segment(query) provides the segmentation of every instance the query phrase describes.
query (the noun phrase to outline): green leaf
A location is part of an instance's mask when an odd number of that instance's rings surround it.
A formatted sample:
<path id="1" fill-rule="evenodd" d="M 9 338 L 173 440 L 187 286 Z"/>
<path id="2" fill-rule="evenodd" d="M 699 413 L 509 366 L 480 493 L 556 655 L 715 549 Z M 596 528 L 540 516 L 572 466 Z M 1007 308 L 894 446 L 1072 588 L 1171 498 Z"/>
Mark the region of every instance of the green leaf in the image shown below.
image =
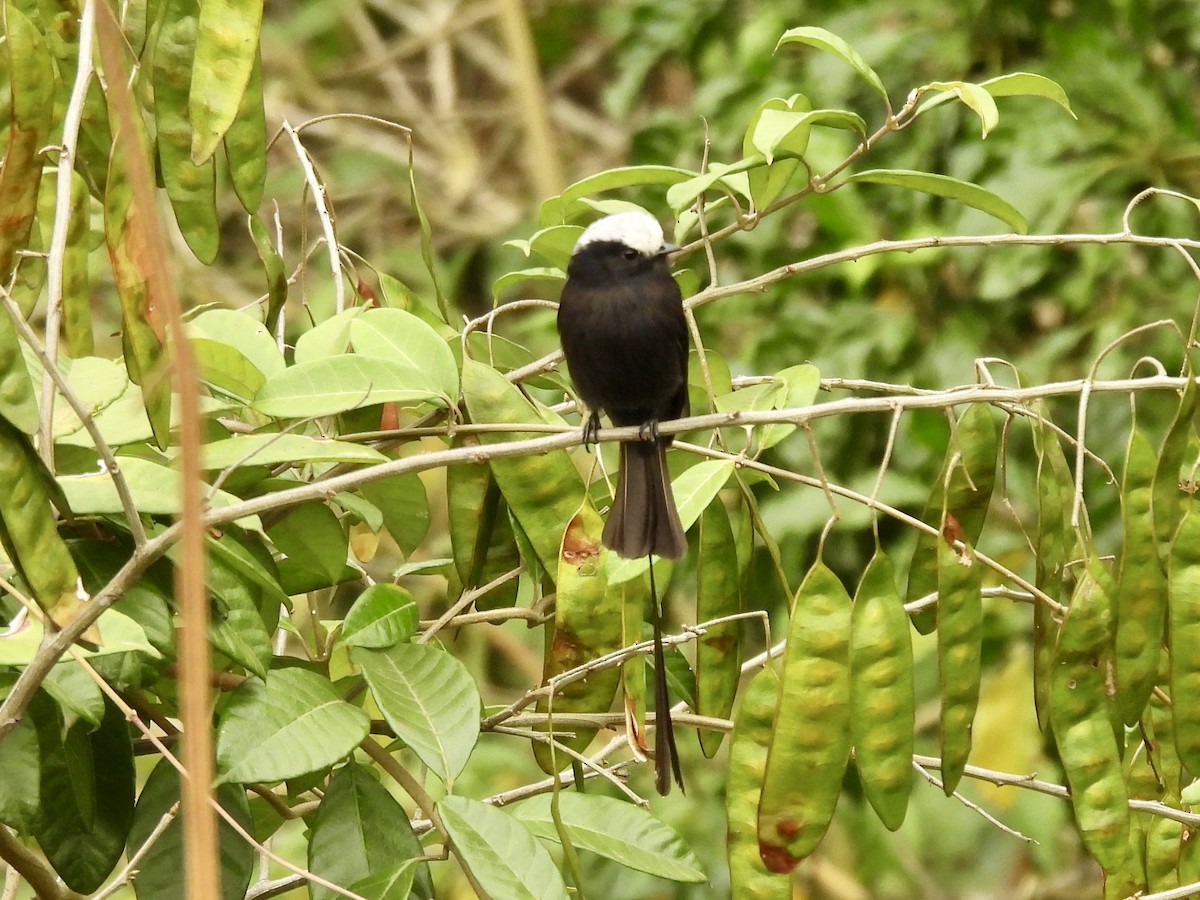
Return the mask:
<path id="1" fill-rule="evenodd" d="M 388 457 L 370 447 L 321 437 L 293 434 L 257 434 L 236 436 L 204 445 L 201 450 L 202 467 L 207 470 L 223 470 L 235 465 L 272 466 L 288 463 L 297 465 L 321 462 L 356 464 L 373 464 L 388 461 Z"/>
<path id="2" fill-rule="evenodd" d="M 1073 118 L 1077 118 L 1070 106 L 1069 100 L 1063 88 L 1055 81 L 1034 73 L 1019 72 L 1000 76 L 981 82 L 980 85 L 994 97 L 1023 96 L 1036 96 L 1052 100 L 1069 113 Z"/>
<path id="3" fill-rule="evenodd" d="M 125 716 L 110 703 L 100 727 L 92 732 L 87 722 L 78 722 L 64 730 L 61 716 L 51 702 L 45 710 L 35 714 L 41 753 L 40 812 L 32 833 L 56 872 L 71 889 L 87 894 L 99 888 L 122 854 L 133 815 L 135 783 L 133 749 Z"/>
<path id="4" fill-rule="evenodd" d="M 374 481 L 360 486 L 358 493 L 364 498 L 382 511 L 385 527 L 403 553 L 410 554 L 422 541 L 428 529 L 430 519 L 429 502 L 424 484 L 417 473 L 409 472 Z"/>
<path id="5" fill-rule="evenodd" d="M 722 181 L 744 194 L 748 194 L 748 186 L 736 185 L 732 179 L 736 175 L 766 165 L 766 158 L 760 153 L 755 153 L 731 164 L 710 163 L 708 172 L 693 177 L 686 181 L 675 184 L 667 192 L 666 199 L 671 209 L 677 214 L 691 205 L 703 193 Z"/>
<path id="6" fill-rule="evenodd" d="M 553 266 L 564 269 L 569 261 L 576 243 L 584 230 L 582 226 L 570 225 L 555 225 L 539 230 L 527 240 L 512 240 L 505 242 L 504 246 L 520 250 L 527 258 L 535 253 L 544 258 Z"/>
<path id="7" fill-rule="evenodd" d="M 350 887 L 369 900 L 404 900 L 410 893 L 398 891 L 397 865 L 413 864 L 415 879 L 412 896 L 429 900 L 434 896 L 427 863 L 415 861 L 423 852 L 404 809 L 372 775 L 371 771 L 351 761 L 341 768 L 330 782 L 319 807 L 311 819 L 311 834 L 308 844 L 308 868 L 314 873 L 338 885 Z M 338 895 L 320 885 L 310 884 L 311 900 L 334 900 Z"/>
<path id="8" fill-rule="evenodd" d="M 267 380 L 250 405 L 262 414 L 278 418 L 307 418 L 338 413 L 364 406 L 390 402 L 408 405 L 439 399 L 440 394 L 423 371 L 403 361 L 350 354 L 300 363 Z"/>
<path id="9" fill-rule="evenodd" d="M 77 360 L 70 361 L 66 373 L 67 382 L 84 407 L 100 425 L 97 417 L 119 399 L 131 385 L 125 368 L 114 361 L 95 357 L 85 357 Z M 55 405 L 53 419 L 53 434 L 56 440 L 79 431 L 83 428 L 83 423 L 64 399 L 59 398 Z M 136 405 L 140 412 L 140 398 Z M 146 431 L 148 437 L 149 429 L 147 422 Z"/>
<path id="10" fill-rule="evenodd" d="M 473 875 L 486 894 L 494 900 L 567 900 L 569 895 L 552 858 L 525 827 L 511 815 L 486 803 L 455 796 L 447 796 L 437 803 L 437 808 L 460 861 Z"/>
<path id="11" fill-rule="evenodd" d="M 355 882 L 351 886 L 352 891 L 370 900 L 407 900 L 411 895 L 415 879 L 420 868 L 427 864 L 417 859 L 408 859 L 365 878 Z"/>
<path id="12" fill-rule="evenodd" d="M 611 169 L 582 179 L 570 186 L 558 196 L 547 199 L 542 205 L 539 215 L 539 224 L 543 229 L 566 222 L 575 211 L 576 201 L 589 195 L 625 187 L 644 185 L 673 185 L 693 177 L 697 173 L 676 167 L 656 165 L 639 165 Z"/>
<path id="13" fill-rule="evenodd" d="M 66 660 L 58 663 L 52 668 L 42 685 L 66 713 L 95 725 L 100 724 L 105 712 L 104 696 L 96 682 L 73 660 Z"/>
<path id="14" fill-rule="evenodd" d="M 515 286 L 532 281 L 543 282 L 552 285 L 560 285 L 565 281 L 566 275 L 563 269 L 555 267 L 536 267 L 505 273 L 493 283 L 492 290 L 493 303 L 498 302 L 502 296 Z"/>
<path id="15" fill-rule="evenodd" d="M 1027 223 L 1023 215 L 1005 200 L 980 186 L 943 175 L 906 170 L 880 170 L 863 171 L 847 177 L 844 182 L 876 183 L 906 188 L 937 196 L 953 199 L 993 216 L 1011 227 L 1014 232 L 1024 234 L 1027 230 Z"/>
<path id="16" fill-rule="evenodd" d="M 565 791 L 559 794 L 559 817 L 572 844 L 578 848 L 592 851 L 633 869 L 676 881 L 696 883 L 706 881 L 707 877 L 699 861 L 678 833 L 645 810 L 633 804 L 597 794 L 583 794 Z M 512 813 L 538 837 L 556 841 L 560 838 L 551 814 L 552 795 L 544 794 L 523 801 L 513 807 Z"/>
<path id="17" fill-rule="evenodd" d="M 350 659 L 361 668 L 380 711 L 401 740 L 411 748 L 423 762 L 446 782 L 452 782 L 463 769 L 478 739 L 481 700 L 473 678 L 461 661 L 443 650 L 423 644 L 398 644 L 382 649 L 354 648 Z"/>
<path id="18" fill-rule="evenodd" d="M 119 464 L 128 484 L 135 508 L 143 515 L 178 515 L 182 508 L 181 475 L 177 470 L 137 457 L 119 457 Z M 77 514 L 117 515 L 124 512 L 111 476 L 106 472 L 81 475 L 64 475 L 57 478 L 72 510 Z M 235 495 L 219 490 L 211 492 L 205 484 L 202 488 L 211 508 L 223 508 L 242 502 Z M 238 521 L 245 526 L 261 530 L 257 517 L 247 517 Z"/>
<path id="19" fill-rule="evenodd" d="M 140 859 L 133 884 L 138 900 L 177 900 L 180 890 L 180 874 L 184 868 L 182 817 L 177 813 L 175 817 Z M 144 844 L 163 817 L 180 798 L 180 778 L 172 764 L 163 758 L 151 772 L 138 800 L 127 842 L 128 853 L 133 853 Z M 255 871 L 256 851 L 222 818 L 218 818 L 218 847 L 220 856 L 221 900 L 241 900 Z M 215 791 L 217 801 L 243 828 L 250 830 L 252 823 L 245 791 L 240 786 L 225 784 Z"/>
<path id="20" fill-rule="evenodd" d="M 809 26 L 793 28 L 785 32 L 779 40 L 775 49 L 790 43 L 802 43 L 835 55 L 851 66 L 881 96 L 887 99 L 887 92 L 880 78 L 861 56 L 840 37 L 822 28 Z"/>
<path id="21" fill-rule="evenodd" d="M 75 648 L 86 658 L 133 652 L 141 652 L 158 659 L 161 655 L 149 641 L 143 628 L 131 618 L 114 609 L 109 609 L 103 613 L 97 623 L 103 642 L 97 651 L 81 647 Z M 43 627 L 31 617 L 19 629 L 6 631 L 0 638 L 0 666 L 23 666 L 29 663 L 37 651 L 43 638 Z"/>
<path id="22" fill-rule="evenodd" d="M 297 339 L 294 354 L 294 361 L 297 365 L 344 354 L 350 346 L 350 326 L 353 321 L 366 312 L 366 307 L 356 307 L 337 314 L 311 328 Z"/>
<path id="23" fill-rule="evenodd" d="M 780 110 L 767 107 L 761 109 L 750 141 L 754 149 L 763 154 L 768 164 L 774 163 L 776 156 L 802 157 L 807 146 L 809 130 L 814 126 L 819 125 L 853 131 L 865 138 L 866 126 L 861 117 L 851 111 L 832 109 L 823 109 L 807 111 Z"/>
<path id="24" fill-rule="evenodd" d="M 23 717 L 0 743 L 0 822 L 26 833 L 30 830 L 39 807 L 40 793 L 39 789 L 40 767 L 38 733 L 33 713 Z M 0 694 L 7 696 L 16 680 L 15 674 L 0 675 Z M 48 698 L 43 697 L 41 701 L 51 708 Z"/>
<path id="25" fill-rule="evenodd" d="M 373 649 L 384 648 L 408 640 L 415 634 L 418 624 L 418 611 L 415 603 L 408 591 L 397 585 L 385 583 L 370 585 L 358 598 L 344 618 L 341 634 L 341 641 L 350 646 Z"/>
<path id="26" fill-rule="evenodd" d="M 208 587 L 218 600 L 210 625 L 210 639 L 215 649 L 259 677 L 266 678 L 272 654 L 271 635 L 260 611 L 261 592 L 257 585 L 243 577 L 242 573 L 228 563 L 225 556 L 214 554 L 209 560 Z"/>
<path id="27" fill-rule="evenodd" d="M 813 403 L 820 385 L 820 374 L 816 367 L 809 363 L 789 367 L 777 373 L 773 378 L 782 382 L 785 390 L 776 397 L 775 408 L 783 409 L 807 406 Z M 759 447 L 764 450 L 774 446 L 795 431 L 797 426 L 787 423 L 770 424 L 763 428 L 759 440 Z"/>
<path id="28" fill-rule="evenodd" d="M 326 587 L 338 583 L 347 563 L 348 549 L 348 536 L 337 516 L 329 506 L 320 502 L 299 504 L 268 529 L 268 536 L 285 557 L 279 564 L 285 592 L 291 594 L 300 593 L 290 587 L 288 576 L 306 572 L 314 578 L 314 584 Z"/>
<path id="29" fill-rule="evenodd" d="M 331 683 L 317 674 L 298 668 L 272 670 L 265 681 L 252 677 L 234 690 L 221 714 L 216 740 L 216 758 L 220 783 L 276 782 L 298 777 L 327 767 L 348 756 L 369 732 L 369 719 L 361 710 L 341 700 Z"/>
<path id="30" fill-rule="evenodd" d="M 266 381 L 265 375 L 240 351 L 226 343 L 196 336 L 189 341 L 202 380 L 220 394 L 230 397 L 243 404 L 250 401 Z"/>
<path id="31" fill-rule="evenodd" d="M 991 94 L 980 85 L 968 82 L 955 81 L 951 82 L 933 82 L 919 89 L 920 92 L 931 91 L 943 92 L 942 97 L 956 97 L 979 116 L 982 124 L 982 137 L 986 138 L 988 134 L 998 123 L 999 114 Z M 916 115 L 920 114 L 936 104 L 931 102 L 917 110 Z"/>
<path id="32" fill-rule="evenodd" d="M 362 355 L 390 359 L 406 363 L 414 370 L 424 374 L 427 385 L 436 392 L 451 398 L 457 397 L 459 390 L 458 368 L 452 351 L 446 341 L 428 324 L 410 312 L 392 308 L 369 309 L 361 316 L 350 321 L 350 339 L 355 352 Z"/>

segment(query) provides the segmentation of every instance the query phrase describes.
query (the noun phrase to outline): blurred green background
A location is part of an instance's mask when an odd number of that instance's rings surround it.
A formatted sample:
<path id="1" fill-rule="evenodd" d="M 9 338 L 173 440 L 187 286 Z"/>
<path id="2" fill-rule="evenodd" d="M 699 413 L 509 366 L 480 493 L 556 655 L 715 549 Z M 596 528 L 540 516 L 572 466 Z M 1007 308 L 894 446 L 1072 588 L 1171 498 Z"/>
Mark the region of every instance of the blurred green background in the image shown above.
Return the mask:
<path id="1" fill-rule="evenodd" d="M 505 0 L 349 0 L 291 3 L 267 2 L 263 48 L 268 124 L 353 111 L 412 127 L 420 203 L 429 217 L 439 274 L 457 315 L 475 316 L 491 307 L 493 281 L 530 263 L 503 242 L 533 233 L 540 201 L 576 179 L 632 162 L 699 168 L 702 159 L 734 161 L 749 114 L 767 98 L 803 92 L 815 107 L 853 109 L 874 129 L 883 119 L 880 100 L 847 66 L 830 56 L 794 46 L 771 52 L 783 30 L 818 24 L 848 40 L 882 76 L 895 107 L 921 83 L 1032 71 L 1063 85 L 1078 119 L 1042 99 L 1003 99 L 1000 126 L 981 142 L 977 117 L 953 103 L 880 142 L 860 165 L 933 171 L 976 182 L 1004 196 L 1028 217 L 1031 233 L 1117 232 L 1128 200 L 1148 186 L 1200 195 L 1200 5 L 1190 0 L 865 0 L 824 3 L 710 0 L 509 3 Z M 866 259 L 704 306 L 698 320 L 708 346 L 726 357 L 734 374 L 768 374 L 808 360 L 829 376 L 937 388 L 973 382 L 977 356 L 1013 361 L 1029 383 L 1084 377 L 1101 349 L 1134 326 L 1170 318 L 1186 331 L 1196 304 L 1197 280 L 1177 254 L 1144 248 L 1087 246 L 941 250 Z M 967 782 L 963 792 L 1036 844 L 1012 836 L 919 780 L 906 825 L 895 835 L 884 832 L 851 783 L 824 845 L 797 871 L 797 898 L 1095 897 L 1100 871 L 1082 855 L 1064 801 Z M 338 119 L 307 128 L 303 137 L 328 187 L 341 243 L 362 256 L 361 283 L 374 289 L 372 268 L 397 276 L 419 294 L 431 294 L 408 184 L 408 149 L 399 133 L 367 122 Z M 727 284 L 790 262 L 884 238 L 999 232 L 1001 225 L 951 201 L 864 185 L 807 200 L 716 246 L 719 278 Z M 1029 608 L 1006 601 L 986 603 L 985 673 L 972 764 L 1061 781 L 1061 773 L 1045 755 L 1032 713 Z M 690 793 L 655 802 L 655 811 L 682 831 L 711 870 L 712 889 L 671 886 L 586 857 L 593 884 L 608 898 L 725 897 L 722 759 L 705 762 L 687 735 L 684 763 Z M 980 547 L 1027 576 L 1033 567 L 1021 526 L 1031 529 L 1033 460 L 1027 427 L 1008 434 L 1005 491 L 995 504 Z M 945 416 L 928 412 L 904 417 L 882 497 L 919 513 L 947 444 Z M 510 699 L 540 669 L 540 634 L 512 625 L 462 636 L 455 649 L 492 682 L 489 700 Z M 888 416 L 823 419 L 814 429 L 826 473 L 837 482 L 870 492 L 887 435 Z M 759 487 L 762 509 L 794 588 L 809 564 L 828 509 L 818 491 Z M 183 280 L 193 304 L 261 294 L 261 274 L 234 199 L 227 194 L 226 238 L 216 267 L 189 266 Z M 291 147 L 281 140 L 272 151 L 268 196 L 276 199 L 292 266 L 319 231 Z M 849 506 L 827 545 L 826 560 L 852 585 L 872 549 L 867 514 Z M 1124 343 L 1100 365 L 1099 377 L 1125 377 L 1144 354 L 1177 371 L 1182 357 L 1179 335 L 1162 328 Z M 1089 446 L 1118 471 L 1130 420 L 1127 397 L 1093 398 Z M 527 747 L 501 738 L 484 739 L 470 768 L 492 789 L 530 776 Z M 1189 203 L 1159 198 L 1135 208 L 1131 222 L 1140 233 L 1194 237 L 1200 215 Z M 936 667 L 931 640 L 917 638 L 918 751 L 936 753 Z M 1114 552 L 1119 542 L 1118 495 L 1095 467 L 1088 472 L 1087 499 L 1099 551 Z M 502 316 L 500 330 L 540 355 L 557 347 L 551 311 Z M 295 288 L 318 320 L 330 309 L 329 278 L 314 261 Z M 750 601 L 783 622 L 783 594 L 763 555 Z M 811 473 L 808 445 L 799 435 L 772 450 L 767 462 Z M 810 157 L 820 171 L 854 146 L 841 132 L 814 137 Z M 906 564 L 914 536 L 885 521 L 881 532 L 899 567 Z M 1145 402 L 1138 419 L 1160 435 L 1170 404 Z M 634 191 L 625 196 L 668 218 L 663 192 Z M 541 80 L 530 81 L 520 38 L 531 35 Z M 689 622 L 687 574 L 676 591 L 676 620 Z M 1074 428 L 1074 403 L 1051 405 L 1060 426 Z M 529 137 L 543 128 L 550 148 L 530 150 Z M 535 283 L 503 299 L 539 295 Z M 997 364 L 997 380 L 1013 385 L 1013 375 Z"/>

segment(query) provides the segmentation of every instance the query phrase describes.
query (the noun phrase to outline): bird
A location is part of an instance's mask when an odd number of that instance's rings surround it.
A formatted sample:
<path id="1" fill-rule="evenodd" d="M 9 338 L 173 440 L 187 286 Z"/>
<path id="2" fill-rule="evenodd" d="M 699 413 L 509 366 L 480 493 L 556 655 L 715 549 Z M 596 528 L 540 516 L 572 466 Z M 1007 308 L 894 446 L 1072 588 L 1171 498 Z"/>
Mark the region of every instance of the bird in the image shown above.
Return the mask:
<path id="1" fill-rule="evenodd" d="M 621 442 L 617 488 L 602 537 L 603 544 L 627 559 L 651 555 L 678 560 L 688 549 L 672 494 L 664 455 L 673 438 L 658 434 L 659 422 L 677 418 L 686 412 L 688 336 L 680 291 L 670 271 L 666 255 L 679 248 L 664 242 L 661 226 L 651 214 L 635 210 L 608 215 L 587 226 L 575 245 L 560 298 L 557 325 L 567 366 L 577 391 L 590 412 L 585 424 L 585 442 L 592 443 L 599 428 L 599 412 L 604 411 L 615 426 L 639 426 L 641 440 Z"/>
<path id="2" fill-rule="evenodd" d="M 602 535 L 603 544 L 624 558 L 657 557 L 676 560 L 686 554 L 687 544 L 673 496 L 665 455 L 672 438 L 659 433 L 659 423 L 687 413 L 688 332 L 681 292 L 669 269 L 668 254 L 679 248 L 664 241 L 661 224 L 647 212 L 636 210 L 607 215 L 587 226 L 575 244 L 560 297 L 557 324 L 566 363 L 577 392 L 589 411 L 584 424 L 584 444 L 595 443 L 602 410 L 616 426 L 639 426 L 639 439 L 621 442 L 616 493 Z M 672 778 L 683 789 L 670 712 L 662 640 L 661 614 L 651 565 L 650 575 L 655 667 L 656 789 L 664 796 L 670 792 Z"/>

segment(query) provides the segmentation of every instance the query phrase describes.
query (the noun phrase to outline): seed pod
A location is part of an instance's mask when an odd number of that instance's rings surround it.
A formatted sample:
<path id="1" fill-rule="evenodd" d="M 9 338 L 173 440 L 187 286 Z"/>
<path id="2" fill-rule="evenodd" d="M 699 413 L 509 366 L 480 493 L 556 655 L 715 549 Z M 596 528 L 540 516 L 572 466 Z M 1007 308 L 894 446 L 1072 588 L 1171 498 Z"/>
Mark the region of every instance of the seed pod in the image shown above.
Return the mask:
<path id="1" fill-rule="evenodd" d="M 554 451 L 543 455 L 491 460 L 490 465 L 506 501 L 536 552 L 538 559 L 549 573 L 557 572 L 565 527 L 583 503 L 585 494 L 583 481 L 566 451 Z M 462 387 L 467 406 L 474 422 L 539 422 L 562 424 L 562 420 L 542 407 L 534 405 L 520 390 L 497 371 L 475 360 L 466 359 L 462 369 Z M 481 434 L 483 444 L 535 436 L 528 433 Z"/>
<path id="2" fill-rule="evenodd" d="M 887 829 L 898 830 L 905 817 L 913 779 L 912 757 L 915 726 L 912 647 L 908 619 L 895 584 L 892 561 L 878 549 L 863 574 L 855 595 L 851 619 L 851 729 L 856 763 L 866 797 Z"/>
<path id="3" fill-rule="evenodd" d="M 199 164 L 209 159 L 237 116 L 257 59 L 264 0 L 204 0 L 200 11 L 195 49 L 195 61 L 189 96 L 189 117 L 195 132 L 190 157 Z"/>
<path id="4" fill-rule="evenodd" d="M 731 738 L 726 786 L 727 854 L 730 872 L 730 896 L 743 900 L 791 900 L 791 878 L 767 870 L 760 859 L 756 833 L 757 815 L 779 690 L 779 679 L 770 668 L 758 671 L 745 688 Z"/>
<path id="5" fill-rule="evenodd" d="M 0 207 L 4 216 L 4 226 L 0 231 L 0 279 L 7 283 L 15 265 L 17 251 L 25 249 L 29 241 L 36 211 L 42 161 L 40 154 L 50 138 L 53 110 L 54 73 L 51 54 L 42 35 L 32 21 L 14 3 L 5 3 L 5 44 L 2 50 L 7 69 L 11 100 L 6 150 L 0 170 Z"/>
<path id="6" fill-rule="evenodd" d="M 1094 556 L 1081 573 L 1059 636 L 1050 694 L 1050 722 L 1071 793 L 1077 825 L 1086 848 L 1108 874 L 1120 873 L 1126 862 L 1130 825 L 1128 798 L 1117 744 L 1109 715 L 1105 681 L 1107 644 L 1111 631 L 1111 606 L 1105 587 L 1108 575 Z"/>
<path id="7" fill-rule="evenodd" d="M 266 169 L 266 128 L 260 51 L 256 46 L 252 70 L 236 116 L 223 139 L 230 177 L 236 194 L 244 209 L 253 216 L 260 206 L 265 183 Z"/>
<path id="8" fill-rule="evenodd" d="M 458 464 L 447 467 L 446 488 L 451 546 L 459 578 L 466 589 L 485 585 L 519 565 L 520 561 L 508 514 L 508 508 L 489 466 L 475 464 Z M 485 610 L 514 605 L 520 581 L 513 579 L 476 598 L 475 607 Z M 478 445 L 477 435 L 457 435 L 452 443 L 454 447 Z"/>
<path id="9" fill-rule="evenodd" d="M 37 431 L 39 422 L 38 409 L 29 372 L 24 359 L 13 322 L 6 311 L 0 310 L 0 417 L 28 435 Z"/>
<path id="10" fill-rule="evenodd" d="M 609 587 L 604 565 L 608 552 L 599 543 L 604 521 L 590 504 L 586 503 L 571 520 L 564 535 L 556 579 L 555 619 L 552 635 L 548 634 L 545 655 L 543 685 L 553 677 L 617 649 L 621 643 L 619 593 Z M 552 707 L 548 700 L 539 701 L 538 711 L 558 714 L 576 712 L 605 712 L 611 706 L 620 673 L 615 667 L 608 667 L 566 685 L 555 694 Z M 546 774 L 554 774 L 556 764 L 561 768 L 568 759 L 561 755 L 552 760 L 550 745 L 537 741 L 533 745 L 536 760 Z M 573 749 L 583 750 L 596 734 L 593 729 L 573 729 L 576 735 L 562 742 Z M 544 730 L 549 731 L 554 725 L 550 721 Z"/>
<path id="11" fill-rule="evenodd" d="M 1195 435 L 1194 418 L 1197 401 L 1197 390 L 1190 365 L 1186 372 L 1188 379 L 1175 417 L 1162 443 L 1153 485 L 1153 505 L 1155 529 L 1160 545 L 1167 545 L 1174 536 L 1181 514 L 1180 472 L 1185 459 L 1189 438 Z"/>
<path id="12" fill-rule="evenodd" d="M 967 543 L 976 544 L 983 528 L 994 484 L 998 448 L 996 428 L 989 406 L 980 402 L 968 405 L 958 420 L 944 461 L 921 518 L 927 524 L 938 526 L 948 512 L 958 522 Z M 910 567 L 905 602 L 913 602 L 937 590 L 938 568 L 937 537 L 923 531 L 919 535 Z M 936 624 L 937 611 L 927 608 L 911 616 L 914 625 L 921 634 L 928 634 Z"/>
<path id="13" fill-rule="evenodd" d="M 181 233 L 196 258 L 207 265 L 215 260 L 219 246 L 220 230 L 215 197 L 215 165 L 211 158 L 198 165 L 191 160 L 192 125 L 188 118 L 188 96 L 192 78 L 200 6 L 197 0 L 168 0 L 156 29 L 152 72 L 159 169 Z"/>
<path id="14" fill-rule="evenodd" d="M 1178 866 L 1180 861 L 1183 825 L 1176 821 L 1160 817 L 1154 817 L 1147 828 L 1145 853 L 1146 889 L 1150 891 L 1164 891 L 1180 886 Z"/>
<path id="15" fill-rule="evenodd" d="M 1166 582 L 1159 559 L 1156 534 L 1151 505 L 1157 460 L 1154 450 L 1146 436 L 1135 427 L 1131 430 L 1122 485 L 1122 518 L 1124 542 L 1114 601 L 1116 621 L 1114 644 L 1117 707 L 1125 725 L 1132 725 L 1139 720 L 1155 684 L 1167 610 Z"/>
<path id="16" fill-rule="evenodd" d="M 1200 511 L 1193 500 L 1189 499 L 1169 552 L 1168 567 L 1171 705 L 1176 749 L 1182 764 L 1193 772 L 1200 772 Z"/>
<path id="17" fill-rule="evenodd" d="M 696 619 L 701 623 L 741 612 L 740 576 L 734 537 L 728 513 L 719 497 L 708 505 L 701 517 L 697 569 Z M 709 626 L 697 642 L 695 667 L 697 711 L 699 715 L 727 718 L 732 708 L 740 675 L 740 620 Z M 699 741 L 704 755 L 710 758 L 716 753 L 724 736 L 722 732 L 699 729 Z"/>
<path id="18" fill-rule="evenodd" d="M 952 546 L 952 539 L 962 540 L 962 534 L 948 512 L 937 549 L 938 567 L 937 640 L 939 681 L 941 692 L 941 744 L 943 789 L 948 797 L 953 793 L 962 777 L 971 747 L 973 722 L 978 705 L 981 674 L 981 649 L 982 633 L 981 568 L 975 564 L 974 554 L 967 544 L 961 551 Z"/>
<path id="19" fill-rule="evenodd" d="M 52 476 L 44 469 L 29 439 L 0 417 L 0 514 L 0 539 L 6 554 L 28 586 L 34 599 L 56 625 L 63 627 L 75 617 L 85 601 L 77 569 L 65 542 L 57 531 L 57 519 L 50 502 L 53 495 L 59 507 L 66 507 Z M 98 641 L 98 634 L 93 626 L 87 633 L 89 641 Z"/>
<path id="20" fill-rule="evenodd" d="M 760 854 L 767 868 L 774 872 L 789 872 L 814 850 L 826 832 L 836 805 L 850 752 L 850 700 L 849 647 L 851 600 L 839 578 L 818 558 L 806 576 L 793 600 L 775 729 L 769 753 L 759 809 L 758 826 Z"/>
<path id="21" fill-rule="evenodd" d="M 1033 432 L 1035 450 L 1038 460 L 1037 478 L 1038 524 L 1035 539 L 1035 585 L 1052 599 L 1065 601 L 1065 567 L 1070 558 L 1077 556 L 1073 551 L 1077 539 L 1068 519 L 1074 488 L 1069 467 L 1057 437 L 1045 418 L 1048 414 L 1043 403 L 1033 407 L 1040 418 L 1034 421 Z M 1049 730 L 1049 705 L 1050 683 L 1059 628 L 1051 607 L 1042 602 L 1034 605 L 1034 699 L 1039 728 L 1043 731 Z"/>

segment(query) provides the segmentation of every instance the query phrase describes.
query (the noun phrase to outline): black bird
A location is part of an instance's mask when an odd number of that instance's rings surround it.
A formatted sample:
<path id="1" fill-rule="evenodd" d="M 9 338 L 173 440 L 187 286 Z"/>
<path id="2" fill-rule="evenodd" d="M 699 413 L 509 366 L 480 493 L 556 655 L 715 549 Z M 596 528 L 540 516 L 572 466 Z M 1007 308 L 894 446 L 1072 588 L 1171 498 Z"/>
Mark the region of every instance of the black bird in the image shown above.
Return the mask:
<path id="1" fill-rule="evenodd" d="M 640 426 L 641 440 L 621 442 L 617 490 L 602 537 L 604 544 L 622 557 L 635 558 L 652 555 L 675 560 L 686 554 L 686 540 L 673 497 L 664 455 L 673 438 L 658 435 L 658 422 L 678 418 L 687 410 L 687 327 L 680 290 L 671 274 L 666 255 L 678 248 L 664 242 L 660 223 L 643 211 L 612 214 L 589 225 L 576 243 L 561 296 L 557 322 L 566 361 L 579 396 L 590 410 L 583 430 L 588 443 L 599 429 L 599 411 L 604 411 L 615 426 Z M 669 713 L 657 597 L 652 597 L 656 680 L 656 722 L 663 746 L 656 748 L 657 787 L 661 794 L 669 793 L 671 772 L 682 787 Z"/>

